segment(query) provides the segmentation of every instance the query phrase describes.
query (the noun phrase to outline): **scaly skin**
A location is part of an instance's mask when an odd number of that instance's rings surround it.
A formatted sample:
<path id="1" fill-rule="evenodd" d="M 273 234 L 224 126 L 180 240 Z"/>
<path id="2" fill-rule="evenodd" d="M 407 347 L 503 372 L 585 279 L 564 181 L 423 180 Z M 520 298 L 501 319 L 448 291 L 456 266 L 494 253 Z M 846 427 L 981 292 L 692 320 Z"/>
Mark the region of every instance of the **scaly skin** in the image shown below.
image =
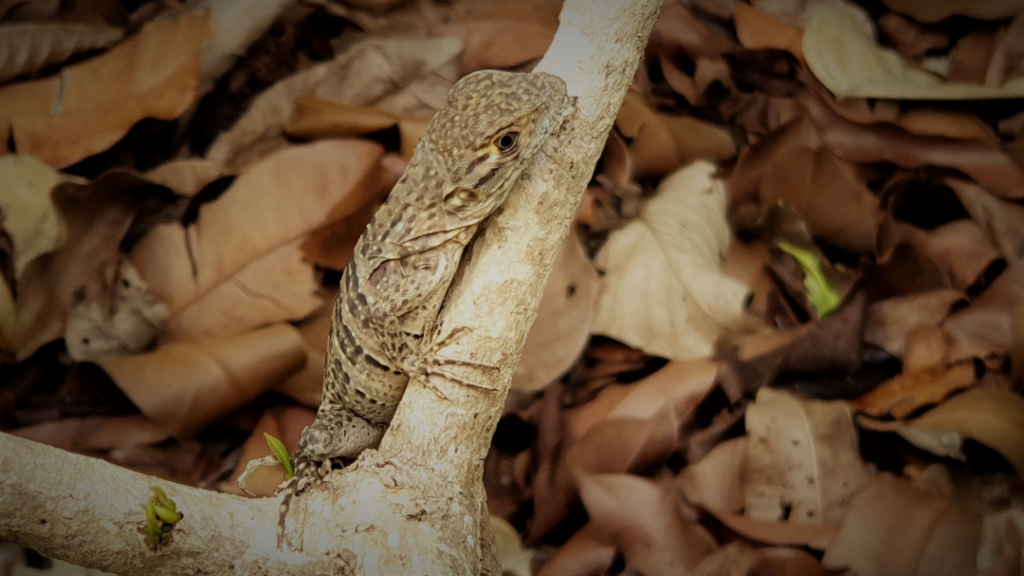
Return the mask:
<path id="1" fill-rule="evenodd" d="M 410 375 L 420 369 L 425 352 L 420 345 L 433 327 L 466 247 L 482 222 L 501 205 L 529 162 L 561 121 L 569 102 L 563 81 L 552 75 L 482 71 L 464 77 L 450 92 L 447 105 L 433 117 L 405 172 L 360 239 L 344 273 L 334 310 L 321 404 L 315 422 L 302 432 L 296 457 L 296 477 L 286 490 L 278 531 L 279 546 L 291 496 L 303 489 L 317 469 L 327 469 L 332 458 L 355 458 L 363 449 L 377 447 L 404 393 Z"/>

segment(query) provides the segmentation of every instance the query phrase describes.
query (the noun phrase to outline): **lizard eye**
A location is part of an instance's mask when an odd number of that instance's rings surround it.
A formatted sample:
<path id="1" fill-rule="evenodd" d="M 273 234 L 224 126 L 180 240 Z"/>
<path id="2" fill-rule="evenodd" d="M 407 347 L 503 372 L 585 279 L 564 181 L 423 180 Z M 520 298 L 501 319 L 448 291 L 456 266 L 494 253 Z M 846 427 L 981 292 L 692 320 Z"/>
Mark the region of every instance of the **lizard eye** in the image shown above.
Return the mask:
<path id="1" fill-rule="evenodd" d="M 501 154 L 506 155 L 513 153 L 518 147 L 520 133 L 515 131 L 511 131 L 503 134 L 496 139 L 493 144 L 494 146 Z"/>

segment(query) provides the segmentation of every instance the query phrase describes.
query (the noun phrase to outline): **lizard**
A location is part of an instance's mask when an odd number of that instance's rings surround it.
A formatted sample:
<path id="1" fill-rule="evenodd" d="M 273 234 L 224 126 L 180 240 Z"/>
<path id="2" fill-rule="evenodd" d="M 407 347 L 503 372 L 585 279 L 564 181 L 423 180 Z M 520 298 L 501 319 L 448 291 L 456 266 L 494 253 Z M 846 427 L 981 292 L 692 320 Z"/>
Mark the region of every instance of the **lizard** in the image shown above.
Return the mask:
<path id="1" fill-rule="evenodd" d="M 411 376 L 423 373 L 428 352 L 422 348 L 436 321 L 464 251 L 482 223 L 502 205 L 516 181 L 560 122 L 569 102 L 564 82 L 559 77 L 543 73 L 528 74 L 486 70 L 467 75 L 454 85 L 443 108 L 435 114 L 414 151 L 408 167 L 357 242 L 352 259 L 344 270 L 334 308 L 320 405 L 314 422 L 302 431 L 295 457 L 295 474 L 282 501 L 276 539 L 281 547 L 290 498 L 327 472 L 333 459 L 353 459 L 364 450 L 377 447 L 397 408 Z"/>

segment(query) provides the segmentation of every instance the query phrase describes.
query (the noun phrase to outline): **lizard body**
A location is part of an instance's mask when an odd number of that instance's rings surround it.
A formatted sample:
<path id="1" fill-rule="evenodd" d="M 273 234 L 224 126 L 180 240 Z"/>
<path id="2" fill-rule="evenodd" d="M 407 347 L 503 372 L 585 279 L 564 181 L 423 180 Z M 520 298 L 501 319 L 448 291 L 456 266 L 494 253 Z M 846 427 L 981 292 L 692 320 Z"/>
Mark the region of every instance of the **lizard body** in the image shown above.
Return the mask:
<path id="1" fill-rule="evenodd" d="M 425 353 L 420 345 L 432 330 L 465 249 L 483 220 L 496 211 L 531 160 L 560 122 L 568 101 L 564 82 L 552 75 L 483 71 L 466 76 L 451 89 L 446 106 L 433 117 L 405 172 L 358 241 L 352 259 L 344 272 L 334 310 L 321 403 L 315 422 L 302 432 L 296 457 L 296 475 L 283 502 L 278 538 L 280 544 L 289 497 L 302 488 L 298 484 L 335 457 L 353 458 L 365 449 L 378 445 L 400 402 L 411 374 L 421 369 Z"/>

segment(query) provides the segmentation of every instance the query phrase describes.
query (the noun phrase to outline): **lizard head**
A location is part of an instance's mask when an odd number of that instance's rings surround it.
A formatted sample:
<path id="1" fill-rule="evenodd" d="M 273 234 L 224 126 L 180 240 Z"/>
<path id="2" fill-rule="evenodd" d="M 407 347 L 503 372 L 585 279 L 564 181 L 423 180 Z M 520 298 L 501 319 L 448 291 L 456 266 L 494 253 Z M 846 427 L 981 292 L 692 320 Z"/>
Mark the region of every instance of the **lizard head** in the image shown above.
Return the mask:
<path id="1" fill-rule="evenodd" d="M 441 191 L 445 212 L 457 214 L 462 221 L 482 220 L 501 204 L 529 161 L 560 122 L 567 99 L 565 84 L 560 78 L 545 73 L 528 74 L 493 71 L 481 71 L 469 75 L 460 80 L 450 92 L 447 105 L 435 115 L 428 130 L 431 140 L 429 144 L 447 172 L 446 182 Z"/>

